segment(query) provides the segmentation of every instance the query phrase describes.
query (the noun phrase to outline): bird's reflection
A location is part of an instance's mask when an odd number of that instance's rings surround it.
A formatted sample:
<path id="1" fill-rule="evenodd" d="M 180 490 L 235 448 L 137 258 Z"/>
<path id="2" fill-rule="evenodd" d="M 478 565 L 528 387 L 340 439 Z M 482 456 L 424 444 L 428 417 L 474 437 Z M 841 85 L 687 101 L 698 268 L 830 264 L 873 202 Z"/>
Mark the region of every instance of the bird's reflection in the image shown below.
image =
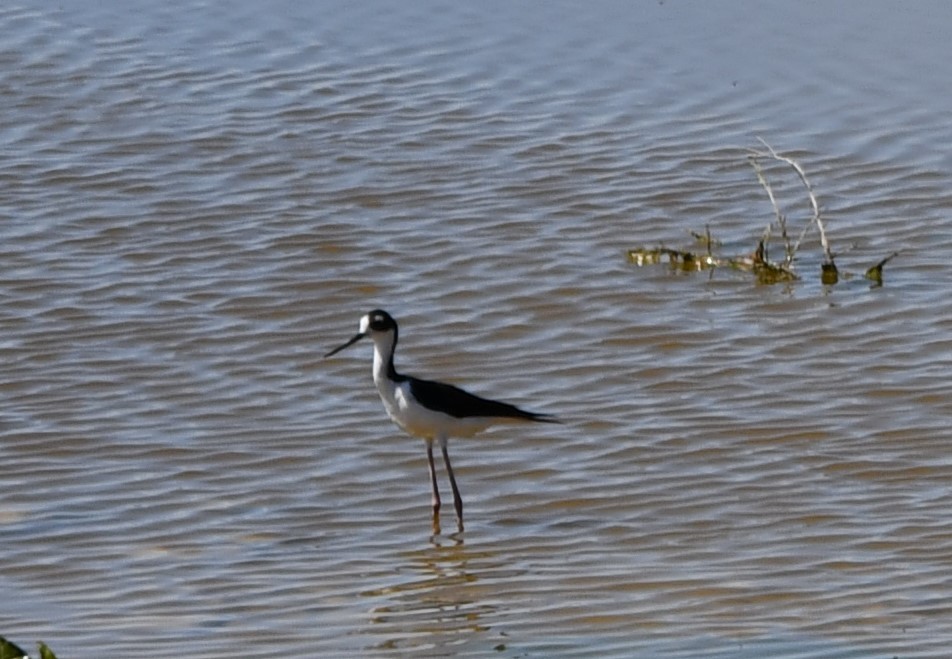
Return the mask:
<path id="1" fill-rule="evenodd" d="M 398 555 L 399 562 L 391 584 L 362 593 L 366 596 L 386 600 L 372 608 L 370 613 L 371 631 L 375 637 L 384 637 L 375 645 L 380 648 L 388 648 L 456 652 L 469 645 L 497 647 L 505 643 L 505 635 L 491 629 L 497 613 L 497 605 L 486 601 L 486 588 L 480 584 L 481 574 L 494 569 L 495 557 L 493 552 L 471 550 L 458 537 L 434 536 L 427 547 Z"/>

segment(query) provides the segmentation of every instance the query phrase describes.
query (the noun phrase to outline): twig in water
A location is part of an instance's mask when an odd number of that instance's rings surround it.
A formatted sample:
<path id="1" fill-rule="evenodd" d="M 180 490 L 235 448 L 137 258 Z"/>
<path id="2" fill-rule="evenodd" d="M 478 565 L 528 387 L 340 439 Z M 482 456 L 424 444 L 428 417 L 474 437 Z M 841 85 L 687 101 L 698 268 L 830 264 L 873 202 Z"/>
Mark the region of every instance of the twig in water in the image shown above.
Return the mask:
<path id="1" fill-rule="evenodd" d="M 824 252 L 825 260 L 822 266 L 823 283 L 835 283 L 837 276 L 837 272 L 832 251 L 828 242 L 819 206 L 811 185 L 802 167 L 792 158 L 778 154 L 775 149 L 763 139 L 758 137 L 758 141 L 767 148 L 768 153 L 753 151 L 751 155 L 755 158 L 763 158 L 770 157 L 776 160 L 787 164 L 794 169 L 806 189 L 811 205 L 813 213 L 811 221 L 803 230 L 793 248 L 792 253 L 796 252 L 807 230 L 812 224 L 816 224 L 820 235 L 820 241 Z"/>
<path id="2" fill-rule="evenodd" d="M 780 228 L 785 247 L 785 260 L 784 265 L 789 266 L 792 262 L 795 250 L 792 249 L 787 232 L 786 223 L 786 217 L 781 211 L 771 186 L 766 177 L 758 160 L 759 155 L 755 153 L 748 158 L 748 159 L 755 171 L 759 182 L 765 190 L 772 205 L 774 210 L 778 227 Z M 761 240 L 765 244 L 769 242 L 771 231 L 771 224 L 768 223 Z"/>

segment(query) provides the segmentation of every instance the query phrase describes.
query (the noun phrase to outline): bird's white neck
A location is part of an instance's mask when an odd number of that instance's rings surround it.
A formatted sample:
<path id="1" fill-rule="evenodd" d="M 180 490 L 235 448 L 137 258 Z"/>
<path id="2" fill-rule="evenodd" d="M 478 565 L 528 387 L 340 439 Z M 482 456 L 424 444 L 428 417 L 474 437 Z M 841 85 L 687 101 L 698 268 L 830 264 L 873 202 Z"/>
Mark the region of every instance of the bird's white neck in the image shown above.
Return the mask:
<path id="1" fill-rule="evenodd" d="M 373 374 L 375 383 L 379 385 L 385 382 L 389 382 L 396 373 L 393 367 L 394 338 L 392 332 L 378 337 L 374 337 L 374 351 Z"/>

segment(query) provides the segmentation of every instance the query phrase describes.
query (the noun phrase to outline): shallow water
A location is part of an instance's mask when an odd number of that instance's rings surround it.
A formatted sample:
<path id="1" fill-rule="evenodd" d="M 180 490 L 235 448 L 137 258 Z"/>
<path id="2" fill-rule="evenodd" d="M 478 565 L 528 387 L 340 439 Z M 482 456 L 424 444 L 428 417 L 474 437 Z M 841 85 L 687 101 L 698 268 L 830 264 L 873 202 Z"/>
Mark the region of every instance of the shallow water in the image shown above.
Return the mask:
<path id="1" fill-rule="evenodd" d="M 62 657 L 234 656 L 773 657 L 942 657 L 952 642 L 952 526 L 949 521 L 952 306 L 946 295 L 952 244 L 948 4 L 687 2 L 442 4 L 252 3 L 128 3 L 123 13 L 78 2 L 1 8 L 0 345 L 1 566 L 5 575 L 0 634 L 27 646 L 42 638 Z M 320 356 L 355 333 L 360 315 L 380 305 L 402 323 L 398 367 L 562 417 L 566 425 L 502 428 L 450 446 L 468 512 L 465 535 L 431 537 L 424 447 L 389 424 L 371 383 L 369 346 L 361 344 L 325 362 Z M 746 158 L 760 136 L 802 164 L 819 199 L 843 278 L 835 287 L 819 283 L 821 254 L 815 231 L 803 240 L 796 283 L 763 287 L 738 272 L 686 273 L 628 263 L 629 248 L 657 245 L 696 249 L 689 232 L 710 228 L 727 255 L 751 252 L 774 213 Z M 791 172 L 772 166 L 768 172 L 793 227 L 810 218 L 806 196 Z M 866 268 L 897 249 L 881 287 L 862 277 Z"/>

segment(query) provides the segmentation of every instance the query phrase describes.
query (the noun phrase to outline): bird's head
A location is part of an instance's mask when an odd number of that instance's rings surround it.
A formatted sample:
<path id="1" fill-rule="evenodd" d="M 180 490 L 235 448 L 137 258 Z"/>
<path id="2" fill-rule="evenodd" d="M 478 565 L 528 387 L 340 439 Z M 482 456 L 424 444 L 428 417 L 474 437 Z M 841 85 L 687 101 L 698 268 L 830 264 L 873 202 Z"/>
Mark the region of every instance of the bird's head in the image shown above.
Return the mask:
<path id="1" fill-rule="evenodd" d="M 359 332 L 344 344 L 332 350 L 324 355 L 325 358 L 332 356 L 366 337 L 370 338 L 378 345 L 391 342 L 395 345 L 397 334 L 397 323 L 385 310 L 375 309 L 362 317 L 360 321 Z"/>

